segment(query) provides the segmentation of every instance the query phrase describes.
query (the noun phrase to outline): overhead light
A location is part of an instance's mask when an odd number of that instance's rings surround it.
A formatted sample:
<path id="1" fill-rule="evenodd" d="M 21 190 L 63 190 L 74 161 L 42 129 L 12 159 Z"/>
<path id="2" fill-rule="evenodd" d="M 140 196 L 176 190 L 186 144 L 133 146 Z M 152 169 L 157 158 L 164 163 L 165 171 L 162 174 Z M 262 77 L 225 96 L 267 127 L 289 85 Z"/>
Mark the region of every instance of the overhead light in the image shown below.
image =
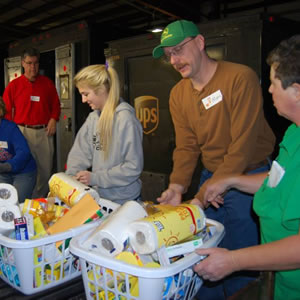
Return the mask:
<path id="1" fill-rule="evenodd" d="M 151 32 L 156 33 L 161 32 L 164 30 L 161 28 L 153 28 L 152 30 L 151 28 Z"/>

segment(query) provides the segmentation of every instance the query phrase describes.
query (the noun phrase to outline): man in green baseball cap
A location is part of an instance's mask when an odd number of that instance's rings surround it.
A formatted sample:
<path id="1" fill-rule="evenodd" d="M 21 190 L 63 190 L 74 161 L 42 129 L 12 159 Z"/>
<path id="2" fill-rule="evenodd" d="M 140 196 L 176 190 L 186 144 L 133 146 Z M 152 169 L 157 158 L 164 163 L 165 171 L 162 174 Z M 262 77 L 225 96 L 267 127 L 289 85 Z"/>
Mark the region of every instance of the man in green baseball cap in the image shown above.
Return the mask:
<path id="1" fill-rule="evenodd" d="M 193 22 L 185 20 L 180 20 L 182 21 L 176 21 L 170 24 L 166 27 L 162 33 L 161 38 L 161 44 L 154 48 L 153 53 L 153 58 L 157 58 L 161 57 L 164 53 L 163 47 L 166 47 L 175 46 L 180 43 L 185 39 L 188 37 L 196 37 L 199 33 L 200 35 L 198 28 Z"/>
<path id="2" fill-rule="evenodd" d="M 206 217 L 221 222 L 225 228 L 226 234 L 219 246 L 233 250 L 259 244 L 257 220 L 253 218 L 252 209 L 253 196 L 236 190 L 231 190 L 222 197 L 215 198 L 212 202 L 208 202 L 208 187 L 220 178 L 234 175 L 267 171 L 269 167 L 267 158 L 272 154 L 275 142 L 275 137 L 264 116 L 262 94 L 260 84 L 256 73 L 247 66 L 225 61 L 218 61 L 209 57 L 206 51 L 204 35 L 200 34 L 197 25 L 187 20 L 179 20 L 168 25 L 162 33 L 160 43 L 153 51 L 153 57 L 158 58 L 164 55 L 177 72 L 181 73 L 182 79 L 171 89 L 169 105 L 176 136 L 176 145 L 173 155 L 173 169 L 171 173 L 168 187 L 157 200 L 161 203 L 177 205 L 182 201 L 183 195 L 189 188 L 199 157 L 201 158 L 202 166 L 199 188 L 191 202 L 205 209 Z M 224 300 L 245 286 L 256 277 L 251 274 L 242 272 L 220 281 L 204 283 L 199 292 L 199 299 L 212 300 Z"/>

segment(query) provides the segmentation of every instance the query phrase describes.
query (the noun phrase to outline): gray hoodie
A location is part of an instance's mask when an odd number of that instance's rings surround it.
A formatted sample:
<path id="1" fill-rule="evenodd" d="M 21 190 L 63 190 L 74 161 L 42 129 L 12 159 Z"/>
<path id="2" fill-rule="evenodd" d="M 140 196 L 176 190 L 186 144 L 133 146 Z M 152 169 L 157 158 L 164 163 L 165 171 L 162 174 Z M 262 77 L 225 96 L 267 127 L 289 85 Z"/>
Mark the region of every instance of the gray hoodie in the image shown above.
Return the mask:
<path id="1" fill-rule="evenodd" d="M 97 132 L 97 128 L 100 112 L 96 110 L 91 112 L 77 134 L 75 141 L 68 156 L 66 174 L 74 176 L 78 172 L 92 167 L 91 176 L 91 184 L 98 192 L 100 197 L 114 201 L 121 204 L 128 200 L 136 199 L 141 194 L 141 182 L 139 178 L 143 169 L 143 148 L 142 144 L 143 132 L 142 127 L 138 119 L 136 118 L 135 111 L 132 106 L 125 102 L 121 102 L 117 107 L 115 112 L 109 157 L 105 161 L 103 152 L 100 148 L 99 135 Z"/>

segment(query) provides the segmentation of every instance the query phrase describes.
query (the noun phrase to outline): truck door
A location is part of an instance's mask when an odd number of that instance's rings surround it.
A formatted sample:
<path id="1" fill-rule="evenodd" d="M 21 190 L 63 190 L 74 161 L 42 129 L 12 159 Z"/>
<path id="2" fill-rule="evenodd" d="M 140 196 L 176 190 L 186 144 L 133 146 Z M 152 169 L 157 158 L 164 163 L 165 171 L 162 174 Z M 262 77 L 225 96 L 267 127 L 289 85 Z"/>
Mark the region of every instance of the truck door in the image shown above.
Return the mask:
<path id="1" fill-rule="evenodd" d="M 5 88 L 9 82 L 18 77 L 22 74 L 21 56 L 16 56 L 18 57 L 11 57 L 4 59 L 4 64 Z"/>
<path id="2" fill-rule="evenodd" d="M 56 66 L 56 86 L 59 96 L 61 104 L 61 112 L 60 121 L 58 122 L 57 135 L 57 171 L 64 171 L 66 167 L 66 163 L 68 154 L 72 146 L 75 135 L 75 126 L 74 122 L 75 118 L 74 91 L 72 87 L 72 81 L 74 74 L 74 44 L 68 44 L 55 48 Z"/>

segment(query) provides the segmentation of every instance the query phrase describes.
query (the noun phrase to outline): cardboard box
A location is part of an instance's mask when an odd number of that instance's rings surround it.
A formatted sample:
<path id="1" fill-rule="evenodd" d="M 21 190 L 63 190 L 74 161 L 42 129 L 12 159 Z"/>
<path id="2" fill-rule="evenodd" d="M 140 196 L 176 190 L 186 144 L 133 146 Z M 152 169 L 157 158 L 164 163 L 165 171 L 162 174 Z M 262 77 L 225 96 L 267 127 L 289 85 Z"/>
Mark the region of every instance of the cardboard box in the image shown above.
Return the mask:
<path id="1" fill-rule="evenodd" d="M 87 194 L 77 203 L 62 217 L 54 224 L 47 229 L 48 234 L 53 234 L 60 233 L 83 224 L 92 216 L 98 211 L 100 207 L 94 198 L 88 194 Z"/>

